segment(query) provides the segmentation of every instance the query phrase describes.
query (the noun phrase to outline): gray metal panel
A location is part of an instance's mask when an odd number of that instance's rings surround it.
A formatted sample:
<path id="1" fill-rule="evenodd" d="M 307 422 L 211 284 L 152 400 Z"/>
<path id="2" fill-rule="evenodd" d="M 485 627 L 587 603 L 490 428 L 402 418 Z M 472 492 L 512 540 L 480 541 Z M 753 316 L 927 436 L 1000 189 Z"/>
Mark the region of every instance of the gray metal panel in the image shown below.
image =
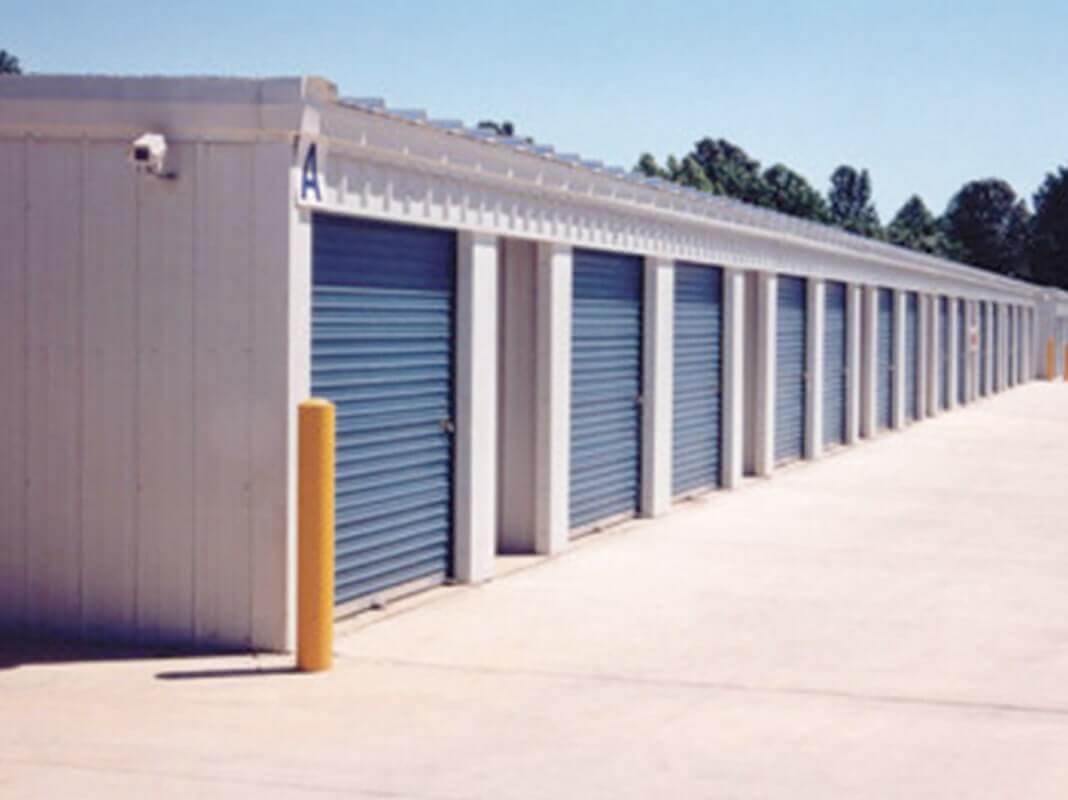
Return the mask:
<path id="1" fill-rule="evenodd" d="M 846 284 L 832 281 L 825 284 L 825 308 L 823 354 L 823 440 L 825 444 L 844 444 L 846 437 L 847 346 L 847 327 Z"/>
<path id="2" fill-rule="evenodd" d="M 678 263 L 675 268 L 674 326 L 674 382 L 672 491 L 677 494 L 704 487 L 718 486 L 720 482 L 722 378 L 722 269 Z"/>
<path id="3" fill-rule="evenodd" d="M 948 409 L 950 400 L 949 371 L 950 358 L 952 357 L 950 335 L 949 299 L 943 296 L 939 298 L 938 314 L 939 338 L 938 361 L 939 387 L 939 405 L 941 409 Z"/>
<path id="4" fill-rule="evenodd" d="M 1017 356 L 1016 349 L 1016 312 L 1014 307 L 1009 306 L 1007 310 L 1007 320 L 1008 328 L 1007 332 L 1008 344 L 1008 375 L 1007 384 L 1012 387 L 1016 382 L 1016 360 Z"/>
<path id="5" fill-rule="evenodd" d="M 988 303 L 981 301 L 978 306 L 979 310 L 980 332 L 980 346 L 979 351 L 980 355 L 979 359 L 980 367 L 980 393 L 984 395 L 988 394 L 987 384 L 988 374 L 988 369 L 987 356 L 989 348 L 988 338 L 989 322 L 989 314 L 990 308 Z"/>
<path id="6" fill-rule="evenodd" d="M 882 288 L 878 290 L 877 327 L 877 428 L 882 429 L 891 427 L 893 418 L 893 381 L 894 359 L 894 299 L 892 290 Z"/>
<path id="7" fill-rule="evenodd" d="M 453 415 L 455 235 L 451 232 L 315 214 L 313 230 L 312 393 L 337 405 L 336 524 L 336 602 L 341 603 L 418 579 L 449 574 L 452 545 L 453 442 L 445 424 Z"/>
<path id="8" fill-rule="evenodd" d="M 573 255 L 573 289 L 570 486 L 569 491 L 570 527 L 575 528 L 613 516 L 636 512 L 639 506 L 641 413 L 640 400 L 642 369 L 642 259 L 626 255 L 577 249 Z"/>
<path id="9" fill-rule="evenodd" d="M 958 307 L 957 324 L 958 332 L 957 343 L 958 347 L 957 354 L 958 363 L 957 378 L 957 398 L 959 403 L 963 404 L 967 402 L 967 359 L 969 348 L 967 328 L 967 303 L 963 300 L 958 300 Z"/>
<path id="10" fill-rule="evenodd" d="M 807 347 L 807 281 L 803 278 L 780 275 L 778 279 L 777 302 L 776 346 L 775 440 L 774 447 L 776 462 L 802 457 L 804 450 L 806 398 Z"/>
<path id="11" fill-rule="evenodd" d="M 1000 365 L 999 361 L 1001 353 L 1000 332 L 1000 322 L 997 304 L 992 304 L 989 306 L 991 321 L 992 351 L 992 391 L 996 393 L 999 389 L 997 379 L 1000 369 Z"/>
<path id="12" fill-rule="evenodd" d="M 919 326 L 918 295 L 914 292 L 908 292 L 906 296 L 905 335 L 905 357 L 904 361 L 905 375 L 905 410 L 908 419 L 915 420 L 919 418 L 918 386 L 918 374 L 920 365 L 919 350 Z"/>

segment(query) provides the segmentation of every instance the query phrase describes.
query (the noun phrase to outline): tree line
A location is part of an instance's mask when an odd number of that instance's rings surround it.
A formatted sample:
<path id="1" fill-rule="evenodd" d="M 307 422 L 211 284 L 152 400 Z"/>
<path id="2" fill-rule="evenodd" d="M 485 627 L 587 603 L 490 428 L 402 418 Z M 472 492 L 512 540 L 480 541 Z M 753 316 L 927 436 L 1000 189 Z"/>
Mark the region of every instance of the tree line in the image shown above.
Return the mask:
<path id="1" fill-rule="evenodd" d="M 992 178 L 969 181 L 952 197 L 943 213 L 937 217 L 918 195 L 911 196 L 884 227 L 873 203 L 872 180 L 867 170 L 843 164 L 833 171 L 826 196 L 814 188 L 803 176 L 781 163 L 765 168 L 740 147 L 724 139 L 703 138 L 681 160 L 670 155 L 662 167 L 650 153 L 642 154 L 635 167 L 636 172 L 824 224 L 833 225 L 859 235 L 1034 282 L 1068 288 L 1068 167 L 1061 167 L 1048 174 L 1032 197 L 1032 207 L 1004 180 Z"/>

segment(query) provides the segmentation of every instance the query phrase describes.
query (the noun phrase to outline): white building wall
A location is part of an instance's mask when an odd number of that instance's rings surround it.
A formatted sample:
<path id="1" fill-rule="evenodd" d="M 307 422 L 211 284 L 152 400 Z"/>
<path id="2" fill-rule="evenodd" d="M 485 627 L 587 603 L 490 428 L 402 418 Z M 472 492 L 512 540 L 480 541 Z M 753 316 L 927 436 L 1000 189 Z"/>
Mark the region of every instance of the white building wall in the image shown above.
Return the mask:
<path id="1" fill-rule="evenodd" d="M 135 174 L 123 154 L 127 139 L 0 140 L 0 238 L 5 244 L 0 257 L 0 373 L 16 391 L 1 391 L 0 452 L 6 453 L 0 488 L 0 625 L 58 634 L 204 646 L 280 648 L 287 646 L 288 495 L 288 265 L 290 148 L 284 143 L 238 144 L 173 141 L 170 156 L 179 178 L 169 181 Z"/>

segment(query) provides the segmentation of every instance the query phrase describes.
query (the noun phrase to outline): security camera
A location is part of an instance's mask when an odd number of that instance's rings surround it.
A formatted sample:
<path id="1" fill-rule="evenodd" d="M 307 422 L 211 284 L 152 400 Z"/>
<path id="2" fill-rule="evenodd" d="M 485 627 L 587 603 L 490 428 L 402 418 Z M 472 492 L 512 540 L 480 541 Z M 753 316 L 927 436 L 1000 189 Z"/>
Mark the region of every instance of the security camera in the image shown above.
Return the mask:
<path id="1" fill-rule="evenodd" d="M 147 132 L 136 138 L 129 146 L 127 152 L 127 157 L 137 171 L 166 178 L 175 178 L 175 173 L 166 171 L 167 141 L 163 134 Z"/>

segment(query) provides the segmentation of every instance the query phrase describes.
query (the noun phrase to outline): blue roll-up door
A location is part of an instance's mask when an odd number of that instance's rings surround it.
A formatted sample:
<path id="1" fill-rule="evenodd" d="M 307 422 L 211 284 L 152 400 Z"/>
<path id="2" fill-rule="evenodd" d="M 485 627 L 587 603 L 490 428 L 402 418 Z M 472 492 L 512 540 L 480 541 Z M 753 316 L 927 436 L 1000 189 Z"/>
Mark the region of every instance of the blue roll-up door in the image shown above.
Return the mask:
<path id="1" fill-rule="evenodd" d="M 801 457 L 804 451 L 806 395 L 807 309 L 807 285 L 805 279 L 780 275 L 778 279 L 776 346 L 775 459 L 779 462 Z"/>
<path id="2" fill-rule="evenodd" d="M 825 286 L 825 308 L 823 354 L 823 439 L 825 444 L 842 444 L 846 439 L 847 344 L 847 321 L 846 284 L 838 282 L 828 281 Z"/>
<path id="3" fill-rule="evenodd" d="M 987 357 L 989 345 L 988 339 L 989 321 L 989 305 L 983 301 L 979 306 L 980 320 L 980 391 L 982 395 L 988 394 L 988 361 Z"/>
<path id="4" fill-rule="evenodd" d="M 1014 386 L 1016 382 L 1016 339 L 1017 337 L 1015 319 L 1016 319 L 1015 309 L 1010 305 L 1007 310 L 1008 336 L 1008 376 L 1007 385 Z"/>
<path id="5" fill-rule="evenodd" d="M 455 235 L 451 232 L 315 214 L 313 226 L 312 392 L 337 404 L 335 602 L 342 603 L 419 580 L 444 579 L 449 574 L 452 546 L 452 435 Z"/>
<path id="6" fill-rule="evenodd" d="M 905 375 L 905 410 L 908 419 L 915 420 L 919 419 L 918 385 L 918 374 L 920 365 L 919 350 L 919 325 L 918 296 L 914 291 L 906 294 L 906 304 L 905 357 L 904 361 Z"/>
<path id="7" fill-rule="evenodd" d="M 1000 330 L 1000 325 L 998 307 L 995 303 L 990 306 L 991 319 L 992 341 L 992 357 L 993 361 L 992 372 L 992 384 L 994 393 L 999 390 L 998 377 L 1001 372 L 1000 355 L 1001 355 Z"/>
<path id="8" fill-rule="evenodd" d="M 719 268 L 678 263 L 675 268 L 674 325 L 674 380 L 672 489 L 675 495 L 719 485 L 721 456 L 722 350 L 722 272 Z"/>
<path id="9" fill-rule="evenodd" d="M 948 409 L 951 396 L 949 382 L 949 366 L 951 355 L 949 308 L 949 300 L 945 297 L 939 297 L 938 323 L 939 327 L 939 363 L 938 367 L 939 381 L 939 405 L 941 409 Z"/>
<path id="10" fill-rule="evenodd" d="M 967 400 L 967 360 L 969 348 L 967 333 L 967 303 L 963 300 L 958 300 L 957 333 L 957 358 L 958 362 L 957 377 L 957 395 L 959 403 L 964 404 Z"/>
<path id="11" fill-rule="evenodd" d="M 894 301 L 893 292 L 888 289 L 878 289 L 877 326 L 877 388 L 876 399 L 877 407 L 877 427 L 881 429 L 891 427 L 893 420 L 893 384 L 894 352 Z"/>
<path id="12" fill-rule="evenodd" d="M 639 507 L 642 350 L 642 259 L 625 255 L 575 249 L 573 257 L 573 286 L 570 489 L 569 495 L 570 525 L 573 529 L 619 515 L 636 513 Z"/>

